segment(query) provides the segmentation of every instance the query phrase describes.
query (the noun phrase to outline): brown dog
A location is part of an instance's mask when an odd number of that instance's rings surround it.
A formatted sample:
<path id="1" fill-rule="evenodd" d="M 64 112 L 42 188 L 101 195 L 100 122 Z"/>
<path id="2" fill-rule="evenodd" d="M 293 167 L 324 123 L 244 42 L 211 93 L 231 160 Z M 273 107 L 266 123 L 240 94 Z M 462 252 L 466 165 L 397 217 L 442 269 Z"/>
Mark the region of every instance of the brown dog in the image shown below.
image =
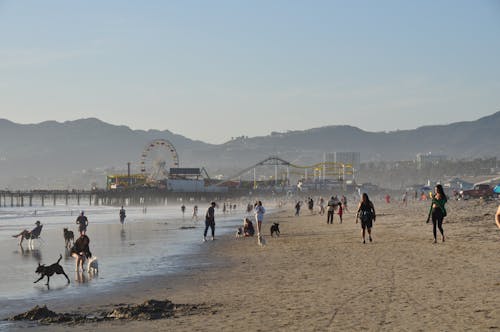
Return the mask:
<path id="1" fill-rule="evenodd" d="M 65 243 L 66 248 L 70 249 L 69 248 L 73 245 L 71 244 L 74 243 L 74 235 L 73 231 L 68 230 L 68 228 L 64 228 L 63 231 L 63 232 Z"/>

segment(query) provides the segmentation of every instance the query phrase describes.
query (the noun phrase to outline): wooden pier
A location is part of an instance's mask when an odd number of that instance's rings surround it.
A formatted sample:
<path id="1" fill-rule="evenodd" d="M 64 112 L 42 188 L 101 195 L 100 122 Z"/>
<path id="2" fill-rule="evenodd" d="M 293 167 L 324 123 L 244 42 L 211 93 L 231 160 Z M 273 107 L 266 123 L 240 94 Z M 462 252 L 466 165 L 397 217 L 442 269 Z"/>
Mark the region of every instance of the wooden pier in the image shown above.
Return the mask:
<path id="1" fill-rule="evenodd" d="M 201 202 L 222 200 L 231 197 L 239 197 L 242 193 L 232 192 L 231 194 L 227 193 L 191 192 L 175 192 L 154 188 L 139 188 L 141 189 L 119 190 L 94 190 L 90 191 L 80 190 L 42 190 L 20 191 L 0 191 L 0 207 L 24 207 L 54 205 L 80 205 L 97 206 L 101 205 L 106 206 L 142 206 L 165 205 L 170 202 L 187 202 L 192 201 Z"/>

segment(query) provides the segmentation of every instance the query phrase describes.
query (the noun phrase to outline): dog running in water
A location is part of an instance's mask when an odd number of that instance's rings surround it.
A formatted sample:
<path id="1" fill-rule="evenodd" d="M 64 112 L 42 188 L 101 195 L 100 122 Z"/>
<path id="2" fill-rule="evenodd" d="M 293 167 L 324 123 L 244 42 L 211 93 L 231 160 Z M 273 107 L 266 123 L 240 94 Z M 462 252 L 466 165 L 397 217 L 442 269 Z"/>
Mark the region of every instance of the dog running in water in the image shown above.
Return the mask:
<path id="1" fill-rule="evenodd" d="M 63 274 L 66 278 L 69 285 L 70 281 L 70 280 L 59 263 L 62 258 L 61 254 L 60 257 L 57 262 L 53 264 L 48 266 L 42 265 L 39 263 L 37 268 L 35 272 L 41 275 L 39 279 L 33 282 L 36 283 L 42 279 L 46 276 L 47 277 L 47 281 L 46 285 L 49 286 L 49 280 L 52 275 L 57 274 Z"/>
<path id="2" fill-rule="evenodd" d="M 65 243 L 66 248 L 70 248 L 74 242 L 74 235 L 73 231 L 68 230 L 68 228 L 64 228 L 63 231 L 63 232 Z"/>
<path id="3" fill-rule="evenodd" d="M 270 229 L 271 236 L 272 238 L 275 233 L 278 238 L 280 236 L 279 223 L 273 223 L 273 224 L 270 228 Z"/>

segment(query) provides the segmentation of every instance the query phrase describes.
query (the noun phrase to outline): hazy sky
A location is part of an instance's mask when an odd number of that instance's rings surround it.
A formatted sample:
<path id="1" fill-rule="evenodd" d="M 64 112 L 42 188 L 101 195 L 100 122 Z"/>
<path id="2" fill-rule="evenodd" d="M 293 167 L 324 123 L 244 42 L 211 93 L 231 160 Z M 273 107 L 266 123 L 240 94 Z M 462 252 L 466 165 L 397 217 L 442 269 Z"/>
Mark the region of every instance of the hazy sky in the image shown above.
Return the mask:
<path id="1" fill-rule="evenodd" d="M 277 0 L 179 1 L 50 1 L 0 1 L 0 117 L 19 123 L 36 123 L 48 120 L 64 121 L 92 117 L 117 125 L 126 125 L 134 129 L 167 129 L 190 138 L 218 144 L 240 135 L 256 136 L 278 131 L 305 129 L 329 125 L 348 124 L 370 131 L 411 129 L 424 125 L 474 120 L 500 110 L 500 0 L 360 1 L 281 1 Z"/>

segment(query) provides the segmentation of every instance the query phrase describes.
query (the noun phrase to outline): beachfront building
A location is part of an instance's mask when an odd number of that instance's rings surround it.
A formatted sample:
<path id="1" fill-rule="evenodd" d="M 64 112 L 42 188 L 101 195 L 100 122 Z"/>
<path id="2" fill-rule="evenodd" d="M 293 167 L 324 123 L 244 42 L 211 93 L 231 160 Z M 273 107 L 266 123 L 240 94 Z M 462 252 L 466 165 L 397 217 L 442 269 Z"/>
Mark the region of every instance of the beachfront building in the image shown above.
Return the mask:
<path id="1" fill-rule="evenodd" d="M 416 158 L 417 168 L 417 169 L 421 169 L 426 166 L 439 164 L 439 162 L 444 161 L 448 159 L 447 156 L 443 155 L 432 154 L 430 151 L 429 153 L 423 154 L 417 154 Z"/>

